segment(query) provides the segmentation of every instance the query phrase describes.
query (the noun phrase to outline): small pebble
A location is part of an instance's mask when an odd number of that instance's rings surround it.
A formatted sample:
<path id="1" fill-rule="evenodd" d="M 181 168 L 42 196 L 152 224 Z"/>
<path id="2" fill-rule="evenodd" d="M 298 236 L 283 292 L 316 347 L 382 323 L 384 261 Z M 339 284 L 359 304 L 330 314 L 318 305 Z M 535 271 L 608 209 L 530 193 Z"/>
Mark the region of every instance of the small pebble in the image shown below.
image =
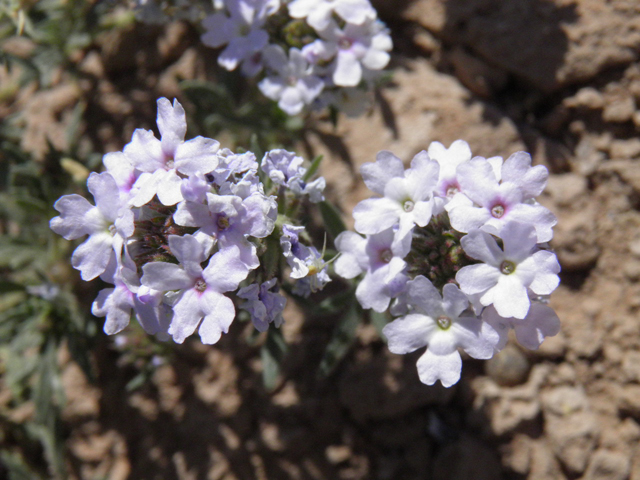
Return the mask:
<path id="1" fill-rule="evenodd" d="M 515 386 L 523 383 L 527 380 L 531 366 L 529 359 L 526 356 L 518 347 L 508 344 L 503 350 L 485 363 L 485 370 L 488 376 L 492 378 L 498 384 L 504 386 Z"/>

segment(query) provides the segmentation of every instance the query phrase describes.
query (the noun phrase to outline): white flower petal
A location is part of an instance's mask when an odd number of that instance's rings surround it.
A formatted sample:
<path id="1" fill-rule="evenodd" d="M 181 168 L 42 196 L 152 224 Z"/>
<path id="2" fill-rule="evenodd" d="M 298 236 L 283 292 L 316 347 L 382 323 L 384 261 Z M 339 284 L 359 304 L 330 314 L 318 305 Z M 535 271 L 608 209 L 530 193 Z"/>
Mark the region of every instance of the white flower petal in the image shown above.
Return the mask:
<path id="1" fill-rule="evenodd" d="M 437 327 L 434 320 L 427 316 L 419 314 L 410 314 L 394 320 L 383 328 L 382 333 L 387 338 L 389 350 L 393 353 L 400 354 L 406 354 L 414 351 L 428 344 Z"/>
<path id="2" fill-rule="evenodd" d="M 419 377 L 422 383 L 429 385 L 433 385 L 439 379 L 443 386 L 448 388 L 459 381 L 462 365 L 462 361 L 460 355 L 457 350 L 445 355 L 436 355 L 428 349 L 417 362 L 417 366 Z"/>

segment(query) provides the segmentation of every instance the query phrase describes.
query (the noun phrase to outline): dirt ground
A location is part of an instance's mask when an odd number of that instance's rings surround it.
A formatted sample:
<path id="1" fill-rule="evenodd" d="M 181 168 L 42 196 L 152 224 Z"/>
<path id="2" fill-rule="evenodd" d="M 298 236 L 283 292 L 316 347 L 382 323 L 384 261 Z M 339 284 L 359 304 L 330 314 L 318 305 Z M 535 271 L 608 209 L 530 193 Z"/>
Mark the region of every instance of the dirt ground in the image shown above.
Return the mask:
<path id="1" fill-rule="evenodd" d="M 308 138 L 311 149 L 326 156 L 321 172 L 329 182 L 328 194 L 346 212 L 369 194 L 357 174 L 360 164 L 373 161 L 378 150 L 388 149 L 406 161 L 436 139 L 446 145 L 465 138 L 475 155 L 504 156 L 524 149 L 552 173 L 542 202 L 559 217 L 552 244 L 562 265 L 562 281 L 551 302 L 562 322 L 562 331 L 535 352 L 523 351 L 514 343 L 489 362 L 465 360 L 461 382 L 450 389 L 420 384 L 415 367 L 416 355 L 398 356 L 389 353 L 371 325 L 360 327 L 358 343 L 329 379 L 317 379 L 316 368 L 335 321 L 289 308 L 283 333 L 291 345 L 281 384 L 271 394 L 262 387 L 258 349 L 247 345 L 247 325 L 238 324 L 214 347 L 203 347 L 196 339 L 176 349 L 174 362 L 159 367 L 148 384 L 131 393 L 124 389 L 134 370 L 122 364 L 112 339 L 95 352 L 97 383 L 89 384 L 75 364 L 62 357 L 68 402 L 65 414 L 72 478 L 122 480 L 294 480 L 381 479 L 468 480 L 529 479 L 640 480 L 640 62 L 640 3 L 636 0 L 377 0 L 376 6 L 394 34 L 393 84 L 379 93 L 375 110 L 366 118 L 340 120 L 337 132 L 326 122 Z M 179 95 L 177 78 L 205 78 L 213 58 L 187 25 L 175 24 L 108 38 L 77 61 L 83 79 L 71 85 L 62 78 L 52 90 L 19 99 L 19 109 L 37 108 L 38 115 L 30 115 L 25 147 L 36 151 L 43 137 L 64 141 L 56 132 L 77 100 L 86 100 L 95 150 L 118 150 L 134 128 L 153 121 L 155 97 Z"/>

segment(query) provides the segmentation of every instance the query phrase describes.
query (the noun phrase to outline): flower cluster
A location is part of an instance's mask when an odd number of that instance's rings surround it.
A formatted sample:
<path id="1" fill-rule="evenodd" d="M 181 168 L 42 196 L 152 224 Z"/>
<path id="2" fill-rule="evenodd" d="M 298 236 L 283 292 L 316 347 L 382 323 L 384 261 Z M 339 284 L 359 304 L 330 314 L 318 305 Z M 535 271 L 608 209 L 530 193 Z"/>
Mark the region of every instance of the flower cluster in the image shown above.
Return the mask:
<path id="1" fill-rule="evenodd" d="M 388 310 L 397 318 L 383 329 L 391 352 L 403 354 L 428 346 L 417 364 L 420 381 L 430 385 L 439 380 L 448 387 L 460 379 L 461 365 L 460 348 L 473 358 L 488 359 L 505 346 L 509 329 L 514 329 L 518 341 L 527 348 L 536 349 L 546 336 L 554 336 L 559 330 L 559 319 L 545 301 L 559 283 L 559 262 L 546 243 L 552 238 L 556 217 L 535 200 L 547 184 L 548 172 L 544 166 L 531 166 L 530 154 L 518 152 L 505 159 L 472 157 L 468 144 L 458 139 L 447 149 L 437 141 L 415 156 L 406 170 L 401 160 L 388 151 L 379 152 L 375 163 L 363 164 L 361 171 L 365 183 L 377 196 L 360 202 L 353 211 L 356 232 L 343 232 L 336 240 L 336 247 L 342 254 L 335 263 L 335 272 L 345 278 L 362 277 L 355 294 L 362 307 L 380 312 Z"/>
<path id="2" fill-rule="evenodd" d="M 73 253 L 72 264 L 86 281 L 99 277 L 114 286 L 100 292 L 92 307 L 94 315 L 106 316 L 105 333 L 114 334 L 126 327 L 133 314 L 146 331 L 181 343 L 197 329 L 203 343 L 214 344 L 226 332 L 236 315 L 235 305 L 229 294 L 239 289 L 238 296 L 246 301 L 240 307 L 248 311 L 256 328 L 263 332 L 271 323 L 280 326 L 286 299 L 279 291 L 283 265 L 291 264 L 294 294 L 305 295 L 322 288 L 329 279 L 318 251 L 300 241 L 304 228 L 295 225 L 295 211 L 305 197 L 315 203 L 323 199 L 324 179 L 308 181 L 302 158 L 284 150 L 271 150 L 262 161 L 262 169 L 253 152 L 235 153 L 221 147 L 216 140 L 200 136 L 186 141 L 186 113 L 177 101 L 162 98 L 157 101 L 159 140 L 152 131 L 137 129 L 123 151 L 106 154 L 103 160 L 106 171 L 89 175 L 88 188 L 95 200 L 95 206 L 80 195 L 65 195 L 53 205 L 60 215 L 50 221 L 51 228 L 68 240 L 89 236 Z"/>
<path id="3" fill-rule="evenodd" d="M 319 107 L 330 105 L 352 114 L 359 114 L 366 105 L 367 93 L 389 61 L 389 52 L 392 48 L 392 41 L 385 27 L 377 18 L 377 13 L 368 0 L 293 0 L 288 2 L 277 0 L 224 0 L 219 11 L 205 18 L 202 24 L 206 31 L 201 38 L 204 43 L 212 48 L 224 47 L 218 57 L 218 63 L 227 70 L 240 69 L 245 76 L 254 77 L 262 73 L 264 78 L 257 84 L 264 95 L 278 102 L 279 108 L 293 116 L 311 105 Z"/>

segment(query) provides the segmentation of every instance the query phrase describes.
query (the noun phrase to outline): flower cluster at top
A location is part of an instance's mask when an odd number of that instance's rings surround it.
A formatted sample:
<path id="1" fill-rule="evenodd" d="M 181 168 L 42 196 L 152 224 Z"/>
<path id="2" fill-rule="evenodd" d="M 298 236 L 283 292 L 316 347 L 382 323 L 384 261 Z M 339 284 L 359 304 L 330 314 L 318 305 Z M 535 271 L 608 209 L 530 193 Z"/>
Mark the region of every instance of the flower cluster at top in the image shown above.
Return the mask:
<path id="1" fill-rule="evenodd" d="M 258 85 L 264 95 L 277 102 L 281 109 L 291 115 L 299 114 L 305 107 L 318 107 L 333 106 L 348 114 L 357 115 L 367 107 L 367 95 L 389 61 L 392 41 L 383 23 L 377 19 L 377 13 L 368 0 L 292 0 L 288 2 L 277 0 L 224 0 L 216 2 L 219 11 L 205 18 L 202 24 L 206 31 L 201 38 L 206 45 L 216 48 L 224 47 L 218 57 L 218 63 L 227 70 L 240 69 L 245 76 L 252 77 L 262 74 L 263 78 Z"/>
<path id="2" fill-rule="evenodd" d="M 361 171 L 365 184 L 378 196 L 361 201 L 354 209 L 355 232 L 342 232 L 335 241 L 341 254 L 335 263 L 335 272 L 346 279 L 361 277 L 355 295 L 363 307 L 380 312 L 388 310 L 397 318 L 383 328 L 392 353 L 405 354 L 427 346 L 417 363 L 420 380 L 429 386 L 439 380 L 446 387 L 458 382 L 461 372 L 460 348 L 473 358 L 488 359 L 505 346 L 509 330 L 513 329 L 519 343 L 528 349 L 537 349 L 545 337 L 559 332 L 559 319 L 546 300 L 558 284 L 560 267 L 555 254 L 548 247 L 556 220 L 554 215 L 535 200 L 546 186 L 549 171 L 543 166 L 532 166 L 530 154 L 518 151 L 506 159 L 473 157 L 467 142 L 458 140 L 447 149 L 437 141 L 415 156 L 406 170 L 401 160 L 388 151 L 379 152 L 375 163 L 363 164 Z"/>
<path id="3" fill-rule="evenodd" d="M 252 152 L 236 153 L 221 147 L 216 140 L 199 136 L 186 142 L 186 113 L 179 103 L 159 98 L 157 122 L 160 139 L 151 130 L 137 129 L 123 151 L 105 154 L 103 161 L 106 171 L 89 175 L 88 188 L 95 201 L 95 206 L 78 194 L 62 196 L 53 206 L 61 214 L 50 221 L 51 228 L 68 240 L 89 236 L 72 254 L 72 264 L 87 282 L 98 277 L 114 286 L 100 291 L 92 306 L 94 315 L 106 317 L 104 332 L 114 335 L 126 327 L 133 314 L 147 332 L 181 343 L 197 329 L 203 343 L 214 344 L 225 333 L 236 316 L 235 305 L 229 296 L 233 291 L 244 301 L 239 307 L 249 312 L 255 328 L 264 332 L 271 323 L 280 326 L 286 299 L 279 291 L 285 265 L 290 265 L 293 294 L 307 296 L 330 281 L 320 254 L 309 242 L 303 227 L 296 225 L 296 215 L 306 198 L 312 202 L 323 201 L 324 178 L 310 180 L 302 158 L 285 150 L 267 151 L 260 164 Z"/>

